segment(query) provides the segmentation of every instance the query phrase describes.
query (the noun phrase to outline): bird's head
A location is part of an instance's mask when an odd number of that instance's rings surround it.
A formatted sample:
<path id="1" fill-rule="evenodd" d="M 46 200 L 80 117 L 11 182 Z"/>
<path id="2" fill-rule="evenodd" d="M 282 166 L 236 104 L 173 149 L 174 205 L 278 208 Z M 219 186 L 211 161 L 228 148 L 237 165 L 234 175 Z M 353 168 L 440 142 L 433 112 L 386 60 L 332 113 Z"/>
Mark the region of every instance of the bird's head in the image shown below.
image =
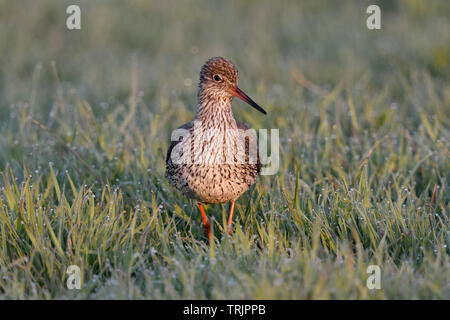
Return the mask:
<path id="1" fill-rule="evenodd" d="M 218 100 L 230 100 L 233 96 L 237 97 L 246 102 L 256 109 L 265 114 L 267 112 L 257 104 L 238 87 L 238 70 L 231 61 L 221 57 L 215 57 L 210 59 L 202 66 L 200 74 L 199 91 L 199 98 Z"/>

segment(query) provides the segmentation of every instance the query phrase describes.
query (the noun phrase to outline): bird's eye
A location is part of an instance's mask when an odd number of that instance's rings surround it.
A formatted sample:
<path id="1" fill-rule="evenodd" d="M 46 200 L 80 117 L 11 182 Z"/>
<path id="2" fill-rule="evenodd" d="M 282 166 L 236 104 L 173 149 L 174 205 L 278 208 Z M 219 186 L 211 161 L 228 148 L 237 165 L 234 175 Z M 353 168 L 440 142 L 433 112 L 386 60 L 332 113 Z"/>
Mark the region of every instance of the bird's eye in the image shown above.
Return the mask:
<path id="1" fill-rule="evenodd" d="M 222 78 L 218 75 L 217 74 L 213 76 L 213 79 L 217 82 L 221 82 L 222 80 Z"/>

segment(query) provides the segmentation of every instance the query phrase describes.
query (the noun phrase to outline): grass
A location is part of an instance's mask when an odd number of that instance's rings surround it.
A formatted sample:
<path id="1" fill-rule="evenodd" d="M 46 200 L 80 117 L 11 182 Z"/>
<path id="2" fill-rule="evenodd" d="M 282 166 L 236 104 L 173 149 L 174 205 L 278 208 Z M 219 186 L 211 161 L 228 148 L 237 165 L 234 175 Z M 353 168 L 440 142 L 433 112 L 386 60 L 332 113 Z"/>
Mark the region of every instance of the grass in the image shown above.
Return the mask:
<path id="1" fill-rule="evenodd" d="M 413 1 L 379 2 L 382 9 L 382 30 L 370 32 L 365 26 L 367 2 L 287 1 L 280 7 L 269 1 L 228 2 L 114 1 L 81 1 L 82 31 L 68 31 L 65 27 L 65 8 L 71 1 L 1 1 L 0 11 L 0 171 L 0 298 L 7 299 L 450 299 L 450 199 L 449 195 L 450 151 L 450 5 L 445 1 Z M 164 161 L 171 130 L 192 119 L 195 110 L 196 83 L 200 66 L 209 56 L 226 56 L 236 63 L 241 73 L 240 86 L 270 113 L 265 117 L 239 102 L 234 102 L 235 117 L 255 128 L 280 128 L 280 169 L 276 175 L 261 177 L 255 186 L 237 201 L 233 237 L 223 236 L 228 205 L 207 206 L 208 213 L 214 220 L 214 242 L 208 247 L 195 203 L 172 188 L 164 178 Z M 82 271 L 82 290 L 68 290 L 66 268 L 75 263 Z M 366 286 L 368 265 L 381 266 L 381 290 L 369 290 Z"/>

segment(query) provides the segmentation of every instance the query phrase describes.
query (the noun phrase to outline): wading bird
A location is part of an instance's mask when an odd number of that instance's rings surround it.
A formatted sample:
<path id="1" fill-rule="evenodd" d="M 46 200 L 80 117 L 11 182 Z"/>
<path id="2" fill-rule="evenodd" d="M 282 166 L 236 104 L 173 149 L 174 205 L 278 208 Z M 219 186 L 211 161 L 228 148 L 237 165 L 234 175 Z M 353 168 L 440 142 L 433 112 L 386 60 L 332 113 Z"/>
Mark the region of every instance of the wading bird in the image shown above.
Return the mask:
<path id="1" fill-rule="evenodd" d="M 256 139 L 256 135 L 245 125 L 236 121 L 232 113 L 231 102 L 233 97 L 238 97 L 262 113 L 267 114 L 264 110 L 243 92 L 238 86 L 238 69 L 228 60 L 221 57 L 216 57 L 208 60 L 201 69 L 198 90 L 198 105 L 194 120 L 180 127 L 172 133 L 172 140 L 167 153 L 165 176 L 173 186 L 187 196 L 198 201 L 198 205 L 207 236 L 210 241 L 210 223 L 206 215 L 202 203 L 217 204 L 231 202 L 227 228 L 230 235 L 231 229 L 235 200 L 254 184 L 261 169 Z"/>

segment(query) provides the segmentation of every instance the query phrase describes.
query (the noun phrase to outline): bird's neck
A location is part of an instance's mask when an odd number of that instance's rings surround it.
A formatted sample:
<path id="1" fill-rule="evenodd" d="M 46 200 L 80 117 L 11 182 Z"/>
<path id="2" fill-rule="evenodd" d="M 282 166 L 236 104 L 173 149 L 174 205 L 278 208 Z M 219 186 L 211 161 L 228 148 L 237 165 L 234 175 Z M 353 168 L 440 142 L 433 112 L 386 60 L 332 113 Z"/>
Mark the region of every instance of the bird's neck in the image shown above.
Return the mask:
<path id="1" fill-rule="evenodd" d="M 231 104 L 231 99 L 224 97 L 216 97 L 204 96 L 200 94 L 199 95 L 197 111 L 195 117 L 195 121 L 201 121 L 202 126 L 209 128 L 238 128 L 232 111 Z"/>

